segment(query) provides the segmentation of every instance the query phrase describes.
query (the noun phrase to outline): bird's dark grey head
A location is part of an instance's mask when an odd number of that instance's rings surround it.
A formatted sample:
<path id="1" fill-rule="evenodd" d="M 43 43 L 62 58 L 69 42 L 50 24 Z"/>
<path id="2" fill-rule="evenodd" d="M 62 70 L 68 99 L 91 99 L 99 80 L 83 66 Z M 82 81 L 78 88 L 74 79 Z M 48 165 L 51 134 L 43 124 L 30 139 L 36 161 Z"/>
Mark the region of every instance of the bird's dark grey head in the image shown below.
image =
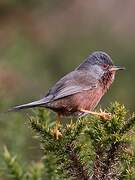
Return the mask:
<path id="1" fill-rule="evenodd" d="M 97 51 L 95 52 L 94 52 L 88 56 L 85 60 L 77 69 L 86 69 L 84 68 L 89 69 L 91 67 L 93 66 L 91 65 L 97 65 L 103 67 L 103 69 L 104 69 L 110 66 L 113 66 L 113 63 L 111 57 L 106 53 L 101 51 Z"/>
<path id="2" fill-rule="evenodd" d="M 107 53 L 100 51 L 98 51 L 93 53 L 87 58 L 89 59 L 87 59 L 89 63 L 94 64 L 96 64 L 101 65 L 101 66 L 106 64 L 107 65 L 111 65 L 109 66 L 113 65 L 113 63 L 111 58 Z"/>
<path id="3" fill-rule="evenodd" d="M 124 69 L 123 68 L 116 66 L 114 66 L 111 58 L 107 53 L 101 51 L 97 51 L 95 52 L 94 52 L 85 59 L 84 62 L 75 70 L 85 70 L 91 72 L 97 79 L 101 78 L 104 74 L 105 73 L 110 72 L 108 71 L 113 71 L 113 72 L 120 69 Z"/>

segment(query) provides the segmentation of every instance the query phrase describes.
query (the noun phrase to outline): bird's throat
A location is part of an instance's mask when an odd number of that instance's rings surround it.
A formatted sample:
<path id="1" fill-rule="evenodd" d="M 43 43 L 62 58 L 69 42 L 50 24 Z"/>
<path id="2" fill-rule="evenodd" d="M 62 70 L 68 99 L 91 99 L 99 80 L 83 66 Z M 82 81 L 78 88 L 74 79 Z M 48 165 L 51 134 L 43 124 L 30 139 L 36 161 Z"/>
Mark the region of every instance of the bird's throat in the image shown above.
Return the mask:
<path id="1" fill-rule="evenodd" d="M 114 81 L 115 73 L 116 72 L 108 72 L 104 73 L 105 74 L 101 77 L 100 81 L 99 81 L 104 90 L 107 90 L 113 82 Z"/>

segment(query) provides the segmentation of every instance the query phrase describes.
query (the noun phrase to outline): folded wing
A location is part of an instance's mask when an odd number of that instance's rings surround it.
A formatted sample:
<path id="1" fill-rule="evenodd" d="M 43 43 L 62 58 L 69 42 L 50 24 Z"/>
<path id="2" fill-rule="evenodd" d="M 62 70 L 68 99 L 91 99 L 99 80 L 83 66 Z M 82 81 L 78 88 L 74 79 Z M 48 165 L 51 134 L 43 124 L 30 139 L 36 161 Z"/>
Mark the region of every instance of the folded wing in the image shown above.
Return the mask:
<path id="1" fill-rule="evenodd" d="M 50 99 L 51 101 L 55 100 L 68 96 L 78 93 L 83 91 L 92 89 L 97 88 L 98 84 L 98 81 L 93 77 L 92 76 L 89 72 L 85 71 L 77 71 L 77 70 L 68 74 L 61 79 L 51 88 L 46 96 L 46 97 L 51 95 L 53 97 Z"/>
<path id="2" fill-rule="evenodd" d="M 83 71 L 75 70 L 65 76 L 56 83 L 49 91 L 45 97 L 39 100 L 29 103 L 21 105 L 16 106 L 10 109 L 9 111 L 13 111 L 30 108 L 41 106 L 45 106 L 45 104 L 46 104 L 53 101 L 69 96 L 86 90 L 92 90 L 95 88 L 97 88 L 98 84 L 97 80 L 89 73 L 87 71 Z"/>

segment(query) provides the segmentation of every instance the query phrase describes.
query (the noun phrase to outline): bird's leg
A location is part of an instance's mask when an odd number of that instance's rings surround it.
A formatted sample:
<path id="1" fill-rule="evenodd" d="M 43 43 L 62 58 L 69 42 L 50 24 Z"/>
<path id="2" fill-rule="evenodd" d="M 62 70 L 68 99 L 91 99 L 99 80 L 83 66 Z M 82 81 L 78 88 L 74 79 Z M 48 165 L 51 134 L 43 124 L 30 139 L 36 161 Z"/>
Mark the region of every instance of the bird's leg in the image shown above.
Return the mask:
<path id="1" fill-rule="evenodd" d="M 102 111 L 100 108 L 100 112 L 95 112 L 87 110 L 81 109 L 79 110 L 82 112 L 89 113 L 93 115 L 98 115 L 99 116 L 104 120 L 110 120 L 111 118 L 111 113 L 106 113 L 108 112 Z"/>
<path id="2" fill-rule="evenodd" d="M 53 136 L 58 140 L 60 136 L 61 137 L 62 137 L 62 133 L 59 131 L 59 127 L 62 125 L 60 124 L 61 120 L 60 115 L 58 113 L 56 121 L 56 125 L 54 129 L 52 131 Z"/>

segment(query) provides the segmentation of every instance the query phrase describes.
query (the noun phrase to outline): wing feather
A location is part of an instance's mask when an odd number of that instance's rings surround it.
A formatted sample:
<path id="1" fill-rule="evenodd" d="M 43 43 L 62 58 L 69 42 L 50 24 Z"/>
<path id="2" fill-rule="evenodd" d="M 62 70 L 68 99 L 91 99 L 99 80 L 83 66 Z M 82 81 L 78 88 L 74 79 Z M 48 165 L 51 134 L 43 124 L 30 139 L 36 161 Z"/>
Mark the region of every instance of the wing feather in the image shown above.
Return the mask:
<path id="1" fill-rule="evenodd" d="M 78 93 L 83 91 L 92 89 L 97 88 L 98 82 L 89 72 L 85 71 L 83 71 L 75 70 L 65 76 L 56 83 L 49 91 L 47 95 L 48 96 L 52 95 L 51 96 L 53 97 L 49 100 L 51 101 L 55 100 L 71 95 Z"/>

